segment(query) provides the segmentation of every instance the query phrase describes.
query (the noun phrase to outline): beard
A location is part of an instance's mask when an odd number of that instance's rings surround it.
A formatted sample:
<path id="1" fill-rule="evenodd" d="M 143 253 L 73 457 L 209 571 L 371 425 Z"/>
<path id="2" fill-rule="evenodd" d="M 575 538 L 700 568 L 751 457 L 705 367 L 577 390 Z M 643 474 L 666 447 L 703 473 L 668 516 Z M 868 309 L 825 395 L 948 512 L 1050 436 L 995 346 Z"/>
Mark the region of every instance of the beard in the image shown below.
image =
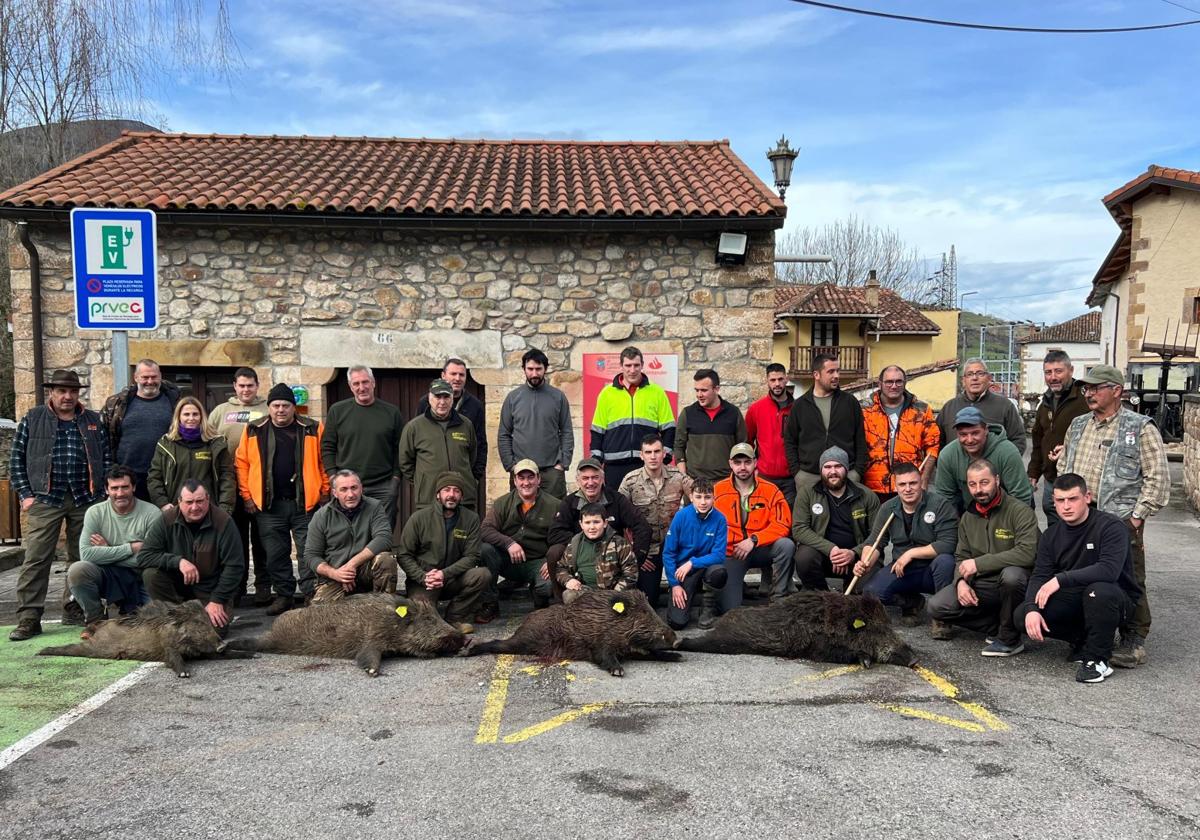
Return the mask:
<path id="1" fill-rule="evenodd" d="M 544 376 L 534 376 L 532 377 L 527 377 L 527 384 L 532 388 L 536 388 L 540 387 L 544 384 L 545 380 Z"/>

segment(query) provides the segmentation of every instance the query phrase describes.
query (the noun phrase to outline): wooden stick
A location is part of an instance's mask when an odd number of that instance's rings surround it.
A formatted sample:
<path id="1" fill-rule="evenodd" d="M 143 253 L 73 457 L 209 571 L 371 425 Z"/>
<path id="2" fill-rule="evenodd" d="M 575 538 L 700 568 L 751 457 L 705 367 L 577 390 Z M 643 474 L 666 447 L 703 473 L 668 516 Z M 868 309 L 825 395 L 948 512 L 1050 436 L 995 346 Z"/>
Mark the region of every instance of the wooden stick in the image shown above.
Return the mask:
<path id="1" fill-rule="evenodd" d="M 878 552 L 878 546 L 884 535 L 887 531 L 895 515 L 893 511 L 885 521 L 876 539 L 870 548 L 873 554 Z M 845 591 L 844 595 L 850 595 L 855 587 L 861 576 L 855 575 Z"/>

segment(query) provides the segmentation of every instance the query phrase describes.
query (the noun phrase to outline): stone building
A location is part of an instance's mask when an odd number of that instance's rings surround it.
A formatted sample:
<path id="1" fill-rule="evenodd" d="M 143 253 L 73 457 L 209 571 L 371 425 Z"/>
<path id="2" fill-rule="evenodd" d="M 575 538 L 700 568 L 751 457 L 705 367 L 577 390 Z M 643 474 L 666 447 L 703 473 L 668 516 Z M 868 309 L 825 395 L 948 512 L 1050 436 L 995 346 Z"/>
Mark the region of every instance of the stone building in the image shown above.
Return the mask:
<path id="1" fill-rule="evenodd" d="M 31 271 L 31 256 L 20 244 L 11 247 L 17 416 L 39 398 L 33 346 L 40 341 L 43 368 L 70 367 L 91 378 L 87 402 L 97 407 L 112 390 L 110 333 L 75 328 L 67 214 L 76 206 L 152 208 L 157 212 L 160 324 L 156 331 L 130 333 L 130 358 L 153 357 L 175 379 L 211 404 L 227 395 L 234 367 L 252 365 L 266 384 L 282 381 L 309 388 L 311 414 L 320 418 L 329 403 L 346 396 L 344 369 L 359 362 L 375 367 L 384 398 L 397 402 L 408 417 L 447 355 L 464 358 L 488 413 L 493 441 L 503 396 L 522 380 L 518 359 L 528 347 L 543 348 L 551 360 L 552 379 L 571 399 L 578 436 L 582 422 L 582 354 L 617 351 L 630 342 L 647 352 L 678 353 L 682 399 L 690 401 L 691 374 L 702 366 L 719 368 L 725 397 L 742 404 L 758 394 L 772 352 L 774 232 L 784 224 L 785 206 L 732 151 L 727 142 L 594 143 L 200 136 L 127 133 L 117 140 L 0 195 L 0 217 L 27 224 L 41 270 Z M 748 235 L 744 265 L 717 265 L 715 252 L 722 231 Z M 492 493 L 506 486 L 495 457 L 490 462 Z M 41 323 L 30 317 L 34 287 L 40 289 Z"/>

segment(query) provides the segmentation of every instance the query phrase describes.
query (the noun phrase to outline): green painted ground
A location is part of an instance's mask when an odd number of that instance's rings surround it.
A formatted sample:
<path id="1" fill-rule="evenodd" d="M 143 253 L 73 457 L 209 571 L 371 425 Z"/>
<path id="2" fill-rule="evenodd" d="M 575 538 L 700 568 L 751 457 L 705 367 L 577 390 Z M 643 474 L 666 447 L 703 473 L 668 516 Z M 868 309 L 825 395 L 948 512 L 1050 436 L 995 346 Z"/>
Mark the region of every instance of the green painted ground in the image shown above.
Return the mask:
<path id="1" fill-rule="evenodd" d="M 140 662 L 100 660 L 72 657 L 42 657 L 34 655 L 44 647 L 78 642 L 80 628 L 43 625 L 45 632 L 40 636 L 25 642 L 16 643 L 6 640 L 10 627 L 0 627 L 0 749 L 6 748 L 65 712 L 139 666 Z"/>

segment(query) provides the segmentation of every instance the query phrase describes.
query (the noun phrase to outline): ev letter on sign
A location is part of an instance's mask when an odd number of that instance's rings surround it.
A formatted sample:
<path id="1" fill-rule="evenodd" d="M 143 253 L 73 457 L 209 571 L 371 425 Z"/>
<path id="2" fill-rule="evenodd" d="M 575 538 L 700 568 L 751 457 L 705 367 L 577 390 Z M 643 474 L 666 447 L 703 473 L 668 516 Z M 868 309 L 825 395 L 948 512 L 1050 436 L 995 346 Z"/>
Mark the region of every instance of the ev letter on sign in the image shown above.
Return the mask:
<path id="1" fill-rule="evenodd" d="M 156 223 L 154 211 L 135 209 L 77 208 L 71 211 L 72 249 L 77 326 L 81 329 L 122 330 L 156 329 L 158 321 Z"/>

